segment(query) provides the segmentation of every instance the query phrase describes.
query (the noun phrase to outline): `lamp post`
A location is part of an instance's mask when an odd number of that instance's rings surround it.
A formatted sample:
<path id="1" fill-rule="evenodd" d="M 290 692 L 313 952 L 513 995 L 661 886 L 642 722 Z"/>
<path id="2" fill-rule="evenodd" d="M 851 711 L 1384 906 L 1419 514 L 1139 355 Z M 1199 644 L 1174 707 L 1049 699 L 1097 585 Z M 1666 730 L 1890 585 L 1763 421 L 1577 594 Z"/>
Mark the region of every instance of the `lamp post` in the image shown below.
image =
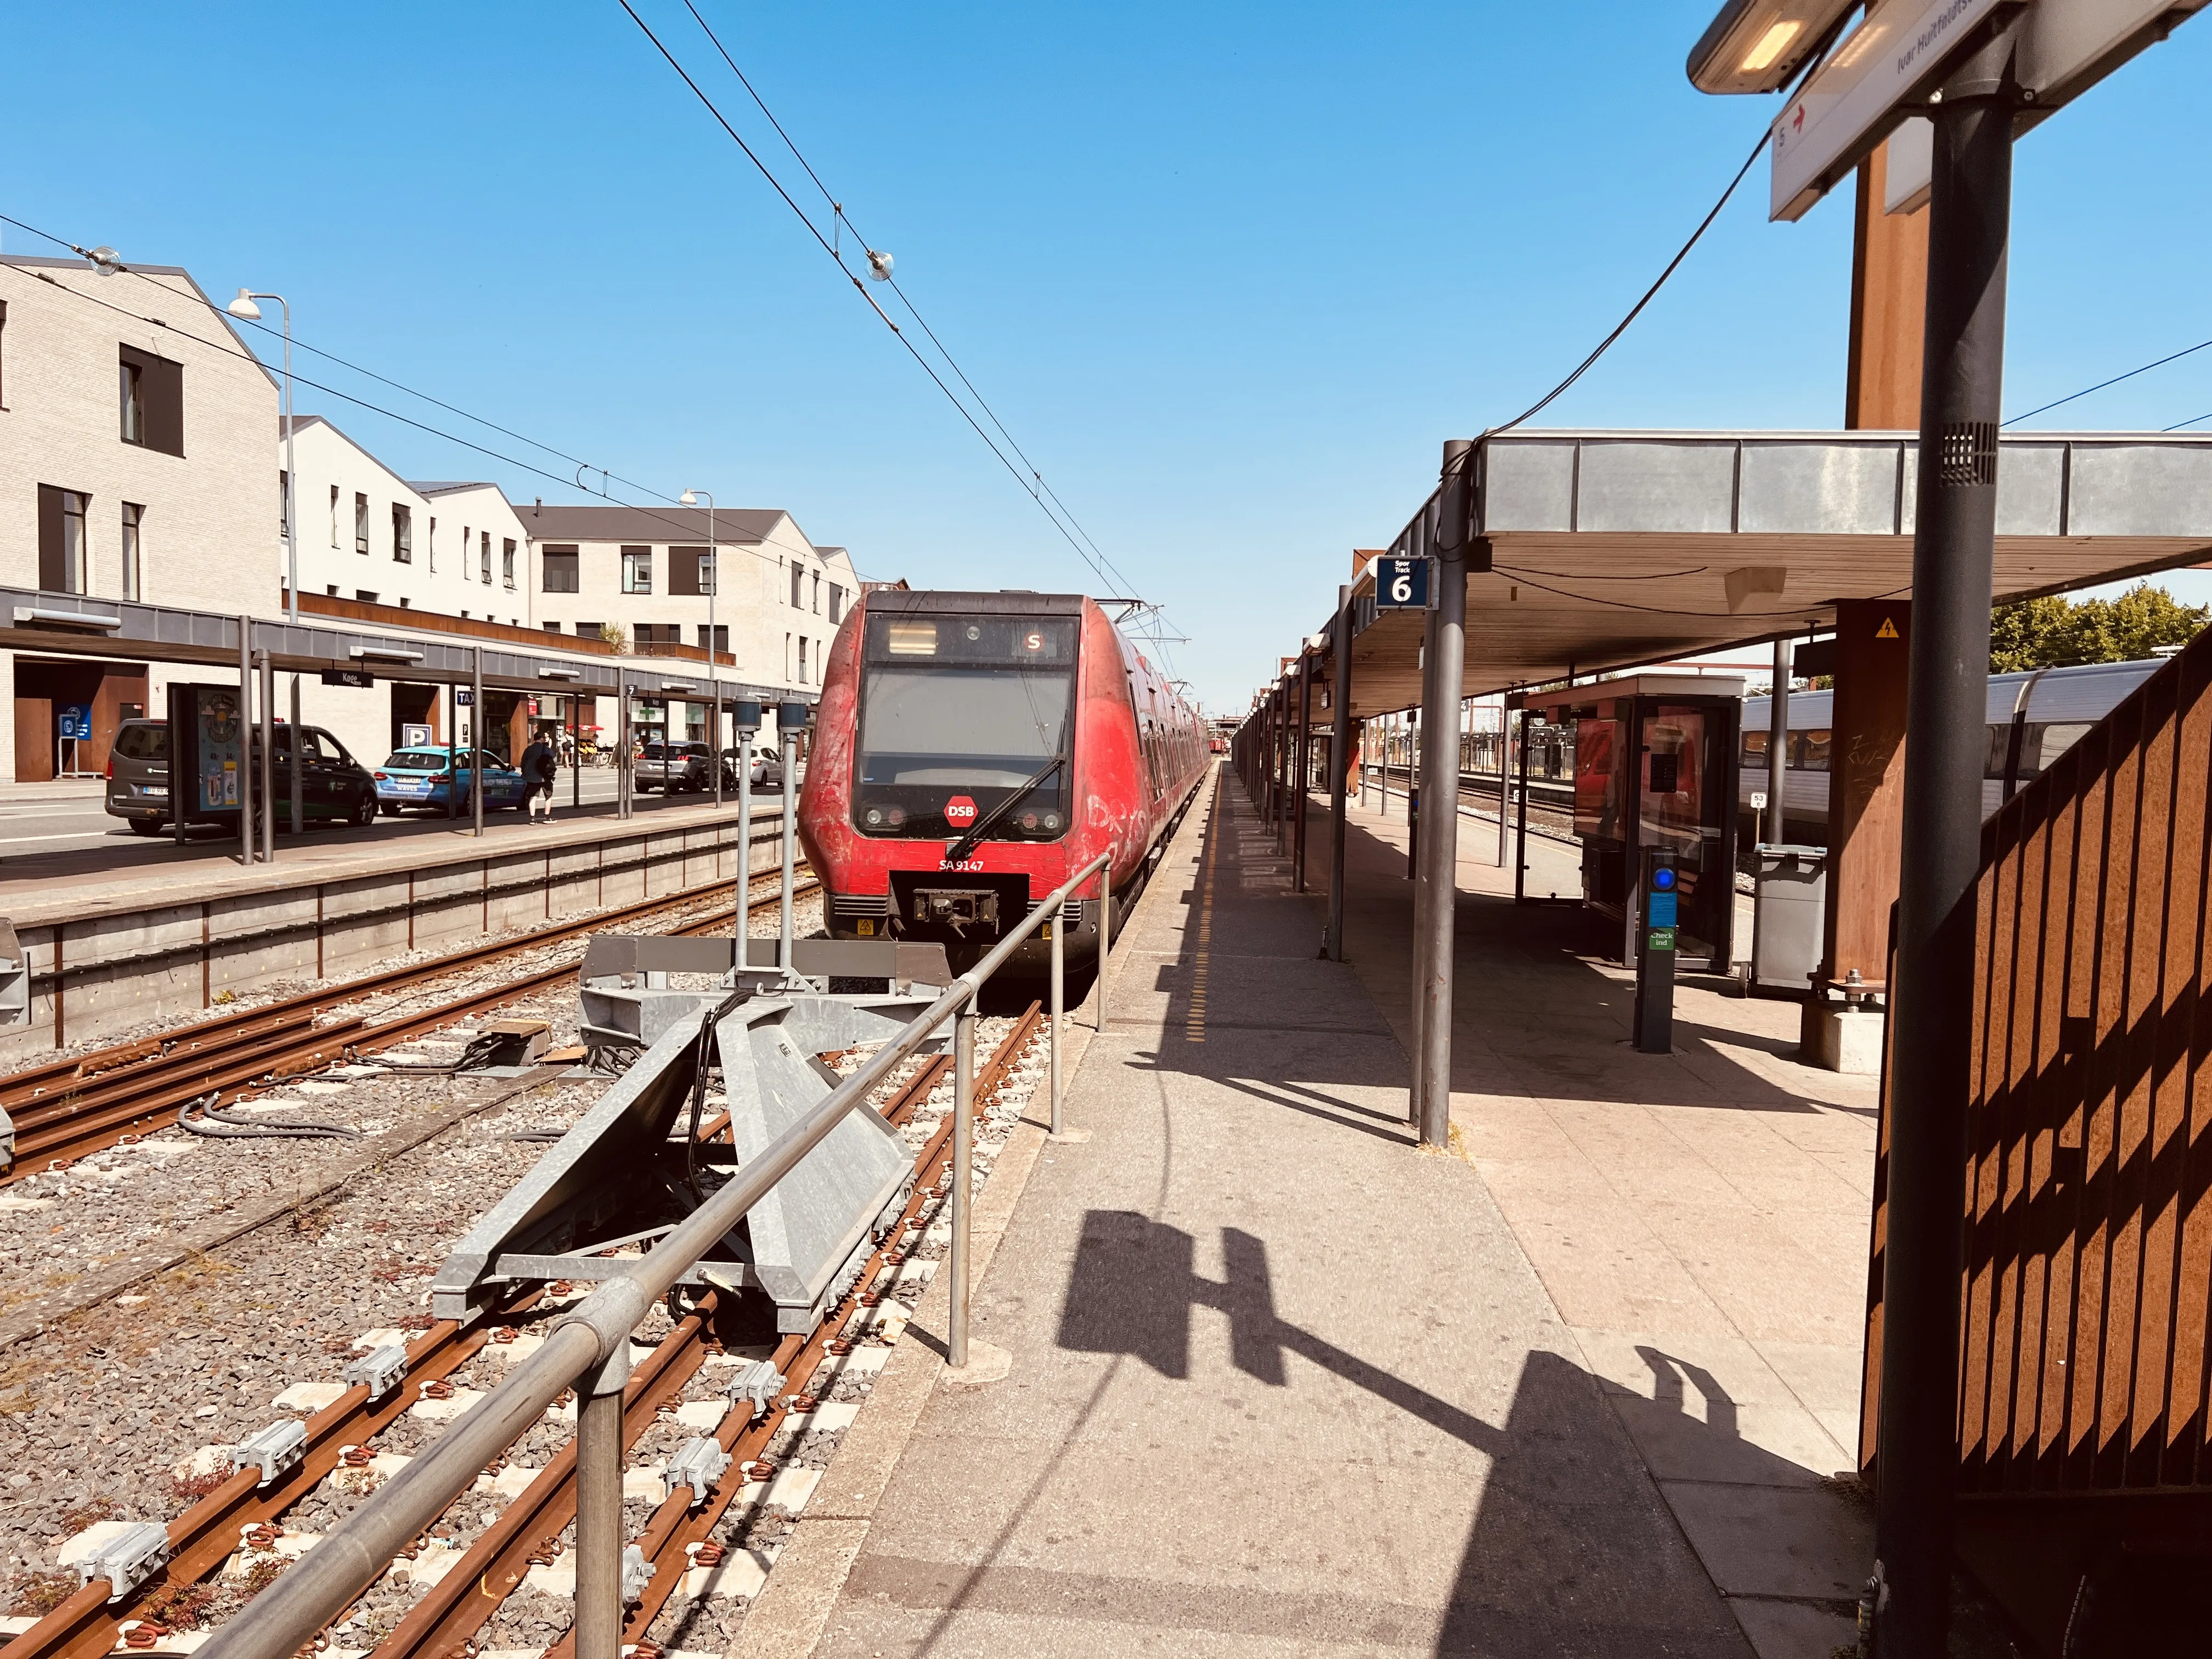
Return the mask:
<path id="1" fill-rule="evenodd" d="M 718 661 L 715 626 L 715 599 L 719 584 L 719 557 L 715 535 L 715 504 L 712 491 L 696 491 L 687 489 L 679 498 L 681 505 L 696 507 L 700 494 L 707 497 L 709 538 L 707 581 L 708 615 L 707 648 L 709 695 L 708 747 L 715 807 L 719 810 L 723 805 L 720 733 L 720 702 L 717 675 Z"/>
<path id="2" fill-rule="evenodd" d="M 235 298 L 225 307 L 227 313 L 239 319 L 258 322 L 262 314 L 256 300 L 275 300 L 281 307 L 283 353 L 282 417 L 285 445 L 283 514 L 286 544 L 286 619 L 295 624 L 299 618 L 297 559 L 296 483 L 293 405 L 294 400 L 289 305 L 285 296 L 272 293 L 258 293 L 240 286 Z M 303 795 L 297 733 L 301 717 L 300 681 L 295 672 L 290 684 L 291 725 L 289 773 L 290 819 L 293 834 L 300 834 L 303 826 Z"/>

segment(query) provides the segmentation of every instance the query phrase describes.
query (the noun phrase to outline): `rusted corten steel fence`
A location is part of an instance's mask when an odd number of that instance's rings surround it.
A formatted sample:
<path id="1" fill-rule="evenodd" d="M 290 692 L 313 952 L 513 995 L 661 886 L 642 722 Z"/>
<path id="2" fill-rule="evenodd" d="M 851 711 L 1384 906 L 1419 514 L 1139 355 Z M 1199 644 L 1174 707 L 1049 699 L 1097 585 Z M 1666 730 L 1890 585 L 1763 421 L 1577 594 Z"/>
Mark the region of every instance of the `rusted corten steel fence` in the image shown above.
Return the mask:
<path id="1" fill-rule="evenodd" d="M 2203 634 L 1985 824 L 1976 905 L 1976 1048 L 1966 1115 L 1959 1428 L 1961 1495 L 2212 1491 L 2212 1449 L 2206 1444 L 2212 1275 L 2212 988 L 2207 985 L 2208 900 L 2212 889 L 2212 633 Z M 1877 1164 L 1861 1464 L 1873 1462 L 1877 1408 L 1886 1167 Z"/>

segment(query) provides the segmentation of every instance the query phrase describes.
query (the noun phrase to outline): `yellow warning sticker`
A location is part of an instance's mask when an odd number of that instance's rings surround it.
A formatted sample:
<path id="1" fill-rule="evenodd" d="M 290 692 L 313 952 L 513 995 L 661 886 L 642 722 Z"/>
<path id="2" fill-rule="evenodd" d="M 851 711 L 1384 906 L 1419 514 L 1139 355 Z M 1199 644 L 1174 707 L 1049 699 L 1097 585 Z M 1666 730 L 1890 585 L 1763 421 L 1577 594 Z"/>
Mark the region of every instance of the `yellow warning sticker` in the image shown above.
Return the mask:
<path id="1" fill-rule="evenodd" d="M 856 931 L 861 936 L 872 936 L 875 933 L 873 920 L 863 918 L 859 920 L 856 925 Z"/>
<path id="2" fill-rule="evenodd" d="M 1886 617 L 1874 636 L 1879 639 L 1896 639 L 1900 636 L 1891 618 Z"/>

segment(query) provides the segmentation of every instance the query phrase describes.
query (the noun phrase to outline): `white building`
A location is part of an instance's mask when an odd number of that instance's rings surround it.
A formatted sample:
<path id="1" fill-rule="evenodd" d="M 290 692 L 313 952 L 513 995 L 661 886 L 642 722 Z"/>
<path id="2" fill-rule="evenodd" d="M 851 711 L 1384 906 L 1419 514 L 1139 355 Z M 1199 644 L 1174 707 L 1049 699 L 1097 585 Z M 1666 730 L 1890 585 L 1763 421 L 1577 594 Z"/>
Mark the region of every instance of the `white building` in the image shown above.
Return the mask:
<path id="1" fill-rule="evenodd" d="M 814 547 L 788 514 L 779 509 L 732 508 L 700 508 L 547 505 L 538 501 L 518 511 L 532 540 L 535 562 L 534 616 L 544 631 L 592 637 L 615 629 L 635 655 L 692 654 L 703 663 L 715 562 L 722 579 L 712 599 L 717 665 L 736 678 L 811 696 L 818 686 L 830 642 L 860 586 L 845 549 Z M 693 708 L 676 737 L 704 738 L 704 710 Z M 648 708 L 637 719 L 648 734 L 665 733 L 665 717 Z"/>
<path id="2" fill-rule="evenodd" d="M 104 276 L 82 261 L 0 254 L 0 580 L 21 588 L 150 601 L 203 611 L 276 614 L 281 564 L 270 555 L 270 531 L 280 523 L 278 470 L 269 464 L 268 436 L 277 427 L 278 387 L 219 310 L 181 268 L 135 265 Z M 33 781 L 52 776 L 65 752 L 58 732 L 62 710 L 77 705 L 91 710 L 91 737 L 73 745 L 76 769 L 96 772 L 104 766 L 118 720 L 164 708 L 168 672 L 162 665 L 89 659 L 42 659 L 0 651 L 15 719 L 0 728 L 0 776 Z M 179 677 L 222 678 L 197 669 Z"/>
<path id="3" fill-rule="evenodd" d="M 302 595 L 490 619 L 521 627 L 529 625 L 526 535 L 499 488 L 486 483 L 413 483 L 403 480 L 325 416 L 297 416 L 292 448 L 299 474 L 295 494 L 301 517 L 298 555 Z M 281 562 L 284 551 L 280 514 L 276 550 Z M 284 454 L 280 422 L 279 473 Z"/>

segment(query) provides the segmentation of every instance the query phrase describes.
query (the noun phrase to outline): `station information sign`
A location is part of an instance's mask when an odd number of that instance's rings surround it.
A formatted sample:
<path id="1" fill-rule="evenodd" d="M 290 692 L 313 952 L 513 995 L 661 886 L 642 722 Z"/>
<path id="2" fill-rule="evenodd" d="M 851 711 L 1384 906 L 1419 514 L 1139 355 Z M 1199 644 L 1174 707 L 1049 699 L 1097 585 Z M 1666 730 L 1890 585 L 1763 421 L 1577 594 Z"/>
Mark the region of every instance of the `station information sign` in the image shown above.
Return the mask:
<path id="1" fill-rule="evenodd" d="M 1406 557 L 1386 556 L 1375 560 L 1375 601 L 1378 609 L 1426 609 L 1431 605 L 1432 561 L 1426 557 Z"/>
<path id="2" fill-rule="evenodd" d="M 1929 108 L 1929 97 L 1957 47 L 2000 8 L 2001 0 L 1879 0 L 1783 111 L 1771 130 L 1771 218 L 1796 220 L 1844 177 L 1893 130 Z M 2021 29 L 2017 70 L 2024 95 L 2015 131 L 2033 126 L 2209 3 L 2200 0 L 2033 0 Z M 1915 205 L 1926 192 L 1932 155 L 1925 126 L 1915 122 L 1907 143 L 1893 147 L 1886 208 L 1895 212 Z"/>

